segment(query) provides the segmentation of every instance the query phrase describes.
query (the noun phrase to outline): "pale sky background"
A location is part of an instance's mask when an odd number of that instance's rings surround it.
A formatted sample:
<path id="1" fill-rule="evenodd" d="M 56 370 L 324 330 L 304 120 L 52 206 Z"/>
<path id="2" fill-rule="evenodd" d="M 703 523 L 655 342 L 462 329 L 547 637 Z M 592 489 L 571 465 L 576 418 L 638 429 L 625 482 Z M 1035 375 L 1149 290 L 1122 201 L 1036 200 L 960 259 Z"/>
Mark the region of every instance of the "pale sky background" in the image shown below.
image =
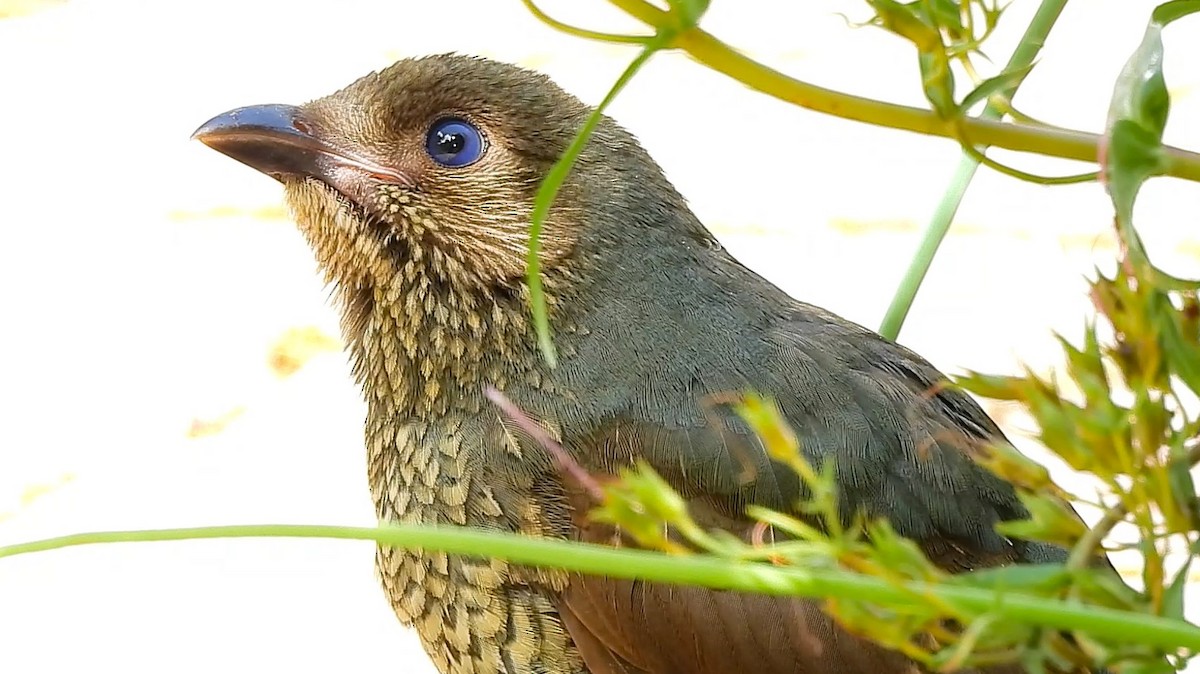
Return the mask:
<path id="1" fill-rule="evenodd" d="M 372 525 L 361 440 L 362 407 L 340 351 L 323 350 L 292 377 L 278 378 L 268 366 L 268 352 L 290 328 L 336 336 L 336 324 L 307 248 L 283 214 L 278 184 L 188 139 L 194 128 L 218 112 L 253 103 L 304 102 L 403 57 L 450 50 L 493 57 L 540 69 L 588 102 L 597 103 L 635 52 L 560 35 L 531 19 L 517 0 L 285 2 L 281 0 L 68 0 L 0 0 L 0 10 L 20 4 L 36 11 L 0 23 L 0 544 L 86 530 L 270 522 Z M 0 667 L 9 672 L 432 672 L 412 636 L 395 621 L 373 576 L 371 543 L 243 540 L 83 548 L 0 561 Z M 610 113 L 640 137 L 701 216 L 742 260 L 796 296 L 875 327 L 959 156 L 951 142 L 863 126 L 793 108 L 753 92 L 678 55 L 662 55 L 632 84 Z M 1099 185 L 1039 188 L 981 170 L 900 339 L 946 370 L 1010 371 L 1023 361 L 1042 371 L 1057 363 L 1051 329 L 1075 336 L 1086 313 L 1083 274 L 1113 258 L 1110 204 Z M 776 68 L 818 84 L 908 104 L 922 104 L 914 54 L 907 44 L 876 29 L 850 30 L 837 13 L 867 19 L 866 4 L 855 0 L 715 0 L 703 27 Z M 1091 0 L 1070 5 L 1016 102 L 1031 116 L 1064 126 L 1101 131 L 1113 79 L 1139 40 L 1153 1 Z M 1200 185 L 1157 179 L 1142 193 L 1137 216 L 1153 256 L 1177 274 L 1200 276 Z M 1167 141 L 1200 150 L 1200 58 L 1200 19 L 1167 30 L 1167 78 L 1175 97 Z M 543 6 L 561 19 L 612 32 L 638 27 L 600 0 L 555 0 Z M 1037 2 L 1015 0 L 988 52 L 1003 64 Z M 1067 174 L 1085 166 L 1008 156 L 1026 170 Z M 1016 435 L 1028 426 L 1018 413 L 992 406 L 999 420 Z M 1055 465 L 1065 484 L 1079 484 Z"/>

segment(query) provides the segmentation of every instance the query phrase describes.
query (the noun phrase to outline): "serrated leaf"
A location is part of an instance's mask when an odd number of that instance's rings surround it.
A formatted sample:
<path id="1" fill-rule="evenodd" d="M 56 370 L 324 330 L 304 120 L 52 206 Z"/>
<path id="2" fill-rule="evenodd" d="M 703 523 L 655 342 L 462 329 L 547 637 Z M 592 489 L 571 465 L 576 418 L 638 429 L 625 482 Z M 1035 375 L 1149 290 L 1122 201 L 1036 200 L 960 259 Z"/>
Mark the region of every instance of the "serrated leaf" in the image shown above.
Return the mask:
<path id="1" fill-rule="evenodd" d="M 956 385 L 979 396 L 996 400 L 1021 401 L 1027 399 L 1027 378 L 1007 375 L 991 375 L 969 370 L 965 375 L 955 378 Z"/>
<path id="2" fill-rule="evenodd" d="M 1067 503 L 1055 498 L 1018 492 L 1018 497 L 1030 514 L 1030 518 L 1026 520 L 1001 522 L 996 525 L 996 530 L 1005 535 L 1025 540 L 1034 540 L 1058 545 L 1070 548 L 1087 532 L 1086 526 Z"/>
<path id="3" fill-rule="evenodd" d="M 1191 472 L 1192 466 L 1188 459 L 1186 450 L 1181 447 L 1172 451 L 1172 459 L 1166 466 L 1169 497 L 1174 505 L 1175 514 L 1164 504 L 1163 511 L 1168 517 L 1168 523 L 1175 531 L 1186 531 L 1200 526 L 1200 500 L 1197 496 L 1194 479 Z M 1184 521 L 1170 521 L 1173 514 L 1184 517 Z"/>
<path id="4" fill-rule="evenodd" d="M 1200 335 L 1193 334 L 1188 335 L 1183 332 L 1186 323 L 1180 312 L 1175 309 L 1165 294 L 1152 304 L 1153 315 L 1152 321 L 1161 341 L 1163 355 L 1166 359 L 1172 372 L 1177 376 L 1194 392 L 1200 392 Z"/>
<path id="5" fill-rule="evenodd" d="M 954 0 L 913 0 L 902 5 L 912 9 L 916 14 L 930 23 L 951 31 L 957 31 L 964 34 L 967 27 L 963 24 L 961 6 Z"/>
<path id="6" fill-rule="evenodd" d="M 866 0 L 877 13 L 872 23 L 909 40 L 918 49 L 918 61 L 924 93 L 935 111 L 942 117 L 952 116 L 957 110 L 954 100 L 954 79 L 940 30 L 924 9 L 924 3 L 903 4 L 890 0 Z"/>
<path id="7" fill-rule="evenodd" d="M 1170 413 L 1165 407 L 1161 398 L 1157 396 L 1153 396 L 1146 390 L 1136 390 L 1130 411 L 1136 422 L 1130 439 L 1136 439 L 1142 452 L 1152 455 L 1167 441 L 1166 437 L 1171 419 Z"/>
<path id="8" fill-rule="evenodd" d="M 733 409 L 760 439 L 767 453 L 772 459 L 789 465 L 802 458 L 800 442 L 773 399 L 748 392 L 738 402 L 733 405 Z"/>
<path id="9" fill-rule="evenodd" d="M 1029 411 L 1040 427 L 1039 439 L 1048 448 L 1077 470 L 1090 470 L 1094 467 L 1096 456 L 1086 439 L 1082 437 L 1080 423 L 1089 416 L 1082 408 L 1060 398 L 1055 390 L 1043 390 L 1031 395 L 1028 401 Z"/>
<path id="10" fill-rule="evenodd" d="M 1045 466 L 1029 458 L 1007 443 L 996 443 L 987 447 L 977 461 L 997 476 L 1016 487 L 1035 492 L 1054 486 L 1049 473 Z"/>
<path id="11" fill-rule="evenodd" d="M 1084 393 L 1089 404 L 1109 402 L 1111 391 L 1100 348 L 1096 338 L 1094 325 L 1087 324 L 1084 331 L 1085 336 L 1082 348 L 1077 348 L 1061 336 L 1056 336 L 1067 359 L 1067 372 Z"/>

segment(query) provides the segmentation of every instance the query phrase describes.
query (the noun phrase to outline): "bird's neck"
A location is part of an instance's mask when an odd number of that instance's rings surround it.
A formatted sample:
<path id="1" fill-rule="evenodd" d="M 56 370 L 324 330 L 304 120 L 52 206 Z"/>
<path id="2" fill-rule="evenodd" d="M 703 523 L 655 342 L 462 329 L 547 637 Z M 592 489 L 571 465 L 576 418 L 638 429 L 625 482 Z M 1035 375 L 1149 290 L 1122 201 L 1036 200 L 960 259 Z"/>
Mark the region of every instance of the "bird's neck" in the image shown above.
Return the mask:
<path id="1" fill-rule="evenodd" d="M 525 284 L 502 289 L 484 289 L 445 278 L 411 265 L 384 282 L 339 288 L 344 333 L 352 358 L 354 371 L 372 415 L 416 422 L 440 417 L 451 412 L 477 413 L 484 405 L 483 388 L 489 384 L 503 390 L 511 386 L 542 388 L 548 377 L 536 348 L 536 338 L 529 312 Z"/>

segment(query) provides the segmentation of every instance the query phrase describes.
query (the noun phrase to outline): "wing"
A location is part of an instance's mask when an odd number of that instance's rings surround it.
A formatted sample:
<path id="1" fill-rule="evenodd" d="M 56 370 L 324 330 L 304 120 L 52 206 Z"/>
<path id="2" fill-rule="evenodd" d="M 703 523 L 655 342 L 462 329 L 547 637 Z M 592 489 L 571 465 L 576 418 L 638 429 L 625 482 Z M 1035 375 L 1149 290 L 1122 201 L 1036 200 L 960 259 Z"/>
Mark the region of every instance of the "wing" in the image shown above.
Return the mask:
<path id="1" fill-rule="evenodd" d="M 589 576 L 574 576 L 555 600 L 559 616 L 592 674 L 726 674 L 733 671 L 760 674 L 893 674 L 926 672 L 902 655 L 859 638 L 843 629 L 815 601 Z M 619 534 L 610 527 L 587 520 L 586 497 L 576 491 L 572 502 L 578 539 L 589 542 L 609 543 Z M 748 537 L 750 526 L 746 519 L 730 519 L 710 508 L 711 501 L 700 498 L 691 501 L 692 513 L 705 524 Z M 989 669 L 987 674 L 1017 674 L 1024 671 L 1015 665 Z"/>
<path id="2" fill-rule="evenodd" d="M 657 366 L 640 369 L 638 376 L 611 383 L 610 390 L 632 392 L 602 411 L 589 410 L 580 422 L 562 415 L 562 436 L 579 460 L 591 469 L 606 473 L 639 457 L 647 461 L 686 497 L 704 500 L 726 517 L 739 518 L 750 503 L 790 512 L 805 493 L 801 481 L 789 469 L 770 460 L 758 440 L 727 406 L 705 404 L 715 395 L 751 390 L 774 397 L 799 439 L 806 457 L 816 465 L 832 460 L 836 465 L 840 495 L 846 516 L 860 510 L 872 517 L 887 517 L 899 533 L 920 543 L 931 557 L 952 571 L 1020 560 L 1041 562 L 1065 559 L 1064 552 L 1050 546 L 1010 540 L 995 532 L 995 523 L 1027 516 L 1012 487 L 972 460 L 967 452 L 973 443 L 1003 439 L 1002 432 L 969 395 L 943 386 L 946 377 L 915 353 L 815 307 L 799 304 L 786 319 L 761 332 L 752 351 L 715 346 Z"/>
<path id="3" fill-rule="evenodd" d="M 940 387 L 945 377 L 915 353 L 812 306 L 799 305 L 791 315 L 762 332 L 754 350 L 698 349 L 657 367 L 641 368 L 639 377 L 614 381 L 594 398 L 602 400 L 612 390 L 609 414 L 591 414 L 587 425 L 563 416 L 562 439 L 575 455 L 592 471 L 610 472 L 638 457 L 647 461 L 681 493 L 706 524 L 746 535 L 749 525 L 743 513 L 749 503 L 789 512 L 805 493 L 798 477 L 769 459 L 758 441 L 731 411 L 719 406 L 704 414 L 706 397 L 749 389 L 775 397 L 811 462 L 835 461 L 845 515 L 857 510 L 889 519 L 899 533 L 916 541 L 934 562 L 952 572 L 1019 562 L 1062 561 L 1066 552 L 1051 546 L 1005 538 L 995 531 L 996 522 L 1027 516 L 1012 487 L 972 461 L 966 450 L 972 442 L 1003 438 L 1001 431 L 968 394 Z M 700 674 L 730 672 L 839 674 L 868 671 L 885 673 L 922 671 L 906 658 L 863 641 L 839 628 L 814 602 L 581 576 L 561 595 L 559 611 L 593 674 Z M 610 541 L 612 533 L 578 518 L 587 505 L 576 503 L 576 527 L 582 540 Z M 1020 672 L 1016 667 L 989 671 Z"/>

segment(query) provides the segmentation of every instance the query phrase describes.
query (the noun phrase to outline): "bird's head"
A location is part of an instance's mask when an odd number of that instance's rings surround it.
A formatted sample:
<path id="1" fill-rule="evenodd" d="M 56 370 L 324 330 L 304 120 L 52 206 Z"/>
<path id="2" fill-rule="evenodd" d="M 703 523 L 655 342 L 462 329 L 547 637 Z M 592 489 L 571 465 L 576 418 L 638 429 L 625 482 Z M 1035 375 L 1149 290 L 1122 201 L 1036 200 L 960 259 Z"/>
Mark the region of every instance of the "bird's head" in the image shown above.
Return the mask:
<path id="1" fill-rule="evenodd" d="M 193 134 L 207 145 L 282 182 L 291 211 L 329 281 L 337 288 L 344 329 L 360 378 L 374 380 L 374 391 L 390 391 L 398 406 L 421 403 L 434 410 L 448 404 L 448 392 L 488 381 L 541 380 L 525 279 L 531 217 L 538 188 L 591 113 L 591 109 L 543 76 L 517 67 L 478 58 L 445 55 L 400 61 L 333 94 L 302 105 L 260 105 L 236 109 L 209 120 Z M 681 223 L 693 241 L 709 237 L 638 141 L 609 119 L 603 117 L 560 190 L 542 230 L 540 262 L 557 333 L 572 332 L 594 302 L 570 302 L 586 291 L 612 299 L 613 292 L 595 284 L 619 277 L 623 269 L 670 267 L 646 259 L 672 249 Z M 655 233 L 666 235 L 667 245 L 654 246 Z M 618 284 L 617 293 L 637 293 Z"/>
<path id="2" fill-rule="evenodd" d="M 216 150 L 280 180 L 298 225 L 310 241 L 331 282 L 357 287 L 384 284 L 406 268 L 430 274 L 429 281 L 474 286 L 515 286 L 525 275 L 530 217 L 538 186 L 590 113 L 590 109 L 542 75 L 510 65 L 473 57 L 443 55 L 401 61 L 382 71 L 365 76 L 342 90 L 304 105 L 259 105 L 232 110 L 205 123 L 193 135 Z M 542 233 L 543 265 L 551 271 L 569 256 L 593 219 L 613 209 L 628 178 L 645 181 L 660 172 L 630 136 L 605 119 L 561 190 Z"/>

